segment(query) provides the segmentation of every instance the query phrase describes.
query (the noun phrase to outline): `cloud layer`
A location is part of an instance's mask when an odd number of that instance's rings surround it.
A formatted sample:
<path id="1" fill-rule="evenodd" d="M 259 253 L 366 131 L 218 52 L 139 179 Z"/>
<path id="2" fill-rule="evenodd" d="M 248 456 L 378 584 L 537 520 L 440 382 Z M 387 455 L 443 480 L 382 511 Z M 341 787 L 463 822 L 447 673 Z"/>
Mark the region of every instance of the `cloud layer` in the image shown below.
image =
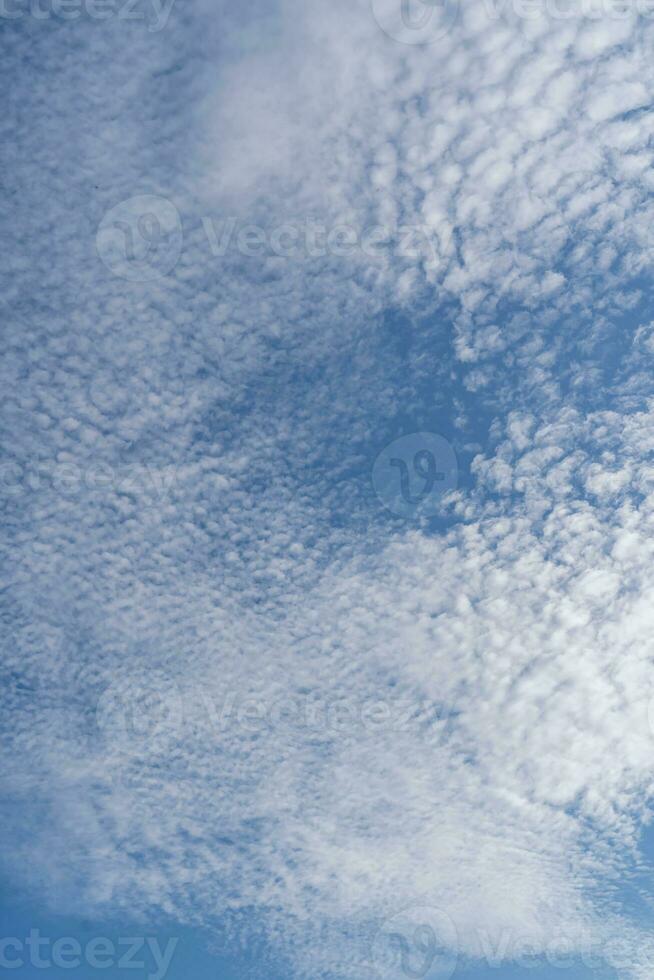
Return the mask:
<path id="1" fill-rule="evenodd" d="M 637 12 L 616 19 L 587 5 L 528 18 L 490 4 L 465 4 L 448 30 L 428 44 L 404 44 L 379 28 L 395 11 L 365 4 L 233 10 L 203 3 L 172 9 L 164 30 L 116 21 L 68 25 L 24 19 L 8 27 L 9 73 L 17 78 L 7 117 L 17 148 L 7 170 L 14 205 L 6 258 L 3 503 L 8 547 L 3 758 L 11 872 L 59 907 L 176 916 L 235 943 L 258 933 L 299 974 L 384 975 L 374 938 L 380 924 L 404 909 L 433 908 L 442 941 L 475 960 L 510 936 L 541 952 L 564 937 L 575 953 L 620 934 L 625 969 L 644 977 L 652 940 L 630 906 L 648 906 L 638 849 L 651 795 L 652 520 L 651 265 L 651 19 Z M 461 478 L 434 518 L 405 519 L 384 510 L 371 485 L 372 463 L 394 437 L 433 430 L 453 444 Z M 179 254 L 158 279 L 119 278 L 95 238 L 109 210 L 140 194 L 162 200 L 180 215 Z M 251 257 L 235 246 L 218 255 L 206 230 L 230 219 L 264 229 L 320 227 L 419 231 L 429 249 L 314 250 Z"/>

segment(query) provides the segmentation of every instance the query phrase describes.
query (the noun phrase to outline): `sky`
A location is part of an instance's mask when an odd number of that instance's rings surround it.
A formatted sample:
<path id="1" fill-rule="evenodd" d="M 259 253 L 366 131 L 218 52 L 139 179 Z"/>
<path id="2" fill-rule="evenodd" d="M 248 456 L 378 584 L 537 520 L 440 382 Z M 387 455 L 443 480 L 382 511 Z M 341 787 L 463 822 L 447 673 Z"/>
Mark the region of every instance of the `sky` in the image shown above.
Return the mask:
<path id="1" fill-rule="evenodd" d="M 239 5 L 213 0 L 0 0 L 3 183 L 0 522 L 3 542 L 0 779 L 0 966 L 17 979 L 43 976 L 329 980 L 650 979 L 654 954 L 654 683 L 654 391 L 653 4 L 647 0 L 268 0 Z"/>

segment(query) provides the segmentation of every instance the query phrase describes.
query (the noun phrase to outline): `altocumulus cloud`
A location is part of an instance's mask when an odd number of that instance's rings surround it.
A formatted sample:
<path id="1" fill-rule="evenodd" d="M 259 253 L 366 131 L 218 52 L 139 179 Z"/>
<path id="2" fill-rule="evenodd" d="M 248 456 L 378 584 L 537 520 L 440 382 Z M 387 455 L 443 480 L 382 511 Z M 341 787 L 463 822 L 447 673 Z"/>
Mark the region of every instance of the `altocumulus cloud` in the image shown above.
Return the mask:
<path id="1" fill-rule="evenodd" d="M 652 636 L 652 324 L 646 301 L 652 272 L 652 17 L 635 6 L 626 17 L 573 3 L 560 18 L 545 4 L 526 18 L 517 6 L 474 2 L 415 44 L 374 4 L 173 5 L 161 31 L 127 20 L 52 22 L 25 16 L 6 25 L 7 125 L 16 136 L 6 170 L 14 207 L 3 259 L 6 358 L 2 365 L 3 446 L 16 471 L 159 474 L 166 492 L 138 492 L 124 479 L 81 479 L 73 492 L 50 480 L 3 497 L 7 543 L 3 744 L 10 869 L 60 908 L 162 913 L 216 930 L 235 943 L 253 926 L 298 974 L 393 975 L 375 939 L 381 924 L 414 907 L 452 953 L 484 958 L 510 935 L 542 954 L 563 936 L 577 954 L 621 935 L 621 965 L 635 977 L 648 976 L 653 937 L 614 898 L 616 885 L 635 867 L 654 774 L 650 720 Z M 389 250 L 374 264 L 363 254 L 211 255 L 203 217 L 259 226 L 420 228 L 434 247 L 413 257 Z M 431 430 L 453 445 L 462 473 L 427 516 L 385 511 L 370 482 L 374 460 L 396 437 Z M 123 204 L 142 195 L 175 216 L 176 254 L 156 276 L 122 275 L 95 250 L 105 215 L 118 213 L 145 256 L 162 230 L 150 220 L 132 226 Z M 306 723 L 322 703 L 339 716 L 338 724 Z M 407 723 L 384 723 L 397 710 Z"/>

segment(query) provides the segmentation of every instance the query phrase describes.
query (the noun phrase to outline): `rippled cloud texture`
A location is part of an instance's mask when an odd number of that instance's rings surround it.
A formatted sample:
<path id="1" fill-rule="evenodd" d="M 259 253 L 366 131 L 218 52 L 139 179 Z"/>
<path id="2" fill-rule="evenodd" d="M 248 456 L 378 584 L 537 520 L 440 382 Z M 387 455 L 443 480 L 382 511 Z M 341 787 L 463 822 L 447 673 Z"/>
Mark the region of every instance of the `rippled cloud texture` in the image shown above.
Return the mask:
<path id="1" fill-rule="evenodd" d="M 406 909 L 432 908 L 441 945 L 474 962 L 520 941 L 540 956 L 564 937 L 574 957 L 619 935 L 622 970 L 635 979 L 651 975 L 649 869 L 641 846 L 653 785 L 654 471 L 653 149 L 654 13 L 646 4 L 466 2 L 401 18 L 396 0 L 229 4 L 179 0 L 96 17 L 88 4 L 66 18 L 57 7 L 6 6 L 3 18 L 5 236 L 3 247 L 2 502 L 5 541 L 2 748 L 7 873 L 55 907 L 95 914 L 163 915 L 219 933 L 227 945 L 259 939 L 296 976 L 391 977 L 373 939 L 381 923 Z M 458 479 L 445 477 L 436 508 L 395 507 L 373 475 L 375 462 L 397 438 L 426 431 L 443 440 L 458 461 Z"/>

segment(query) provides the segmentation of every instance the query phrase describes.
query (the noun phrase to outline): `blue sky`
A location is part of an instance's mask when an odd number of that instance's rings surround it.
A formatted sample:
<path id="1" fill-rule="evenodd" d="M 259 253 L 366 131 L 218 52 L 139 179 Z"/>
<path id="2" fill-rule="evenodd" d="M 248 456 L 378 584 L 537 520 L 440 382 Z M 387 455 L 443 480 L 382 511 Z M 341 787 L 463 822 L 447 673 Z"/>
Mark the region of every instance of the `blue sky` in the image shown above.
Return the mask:
<path id="1" fill-rule="evenodd" d="M 141 937 L 142 975 L 403 980 L 651 976 L 652 914 L 654 431 L 653 15 L 645 0 L 541 0 L 258 2 L 240 7 L 217 0 L 123 3 L 92 0 L 7 0 L 0 11 L 3 57 L 2 446 L 0 486 L 4 547 L 0 797 L 3 966 L 15 977 L 43 975 L 25 943 L 35 930 L 69 953 L 48 975 L 121 977 L 120 940 Z"/>

